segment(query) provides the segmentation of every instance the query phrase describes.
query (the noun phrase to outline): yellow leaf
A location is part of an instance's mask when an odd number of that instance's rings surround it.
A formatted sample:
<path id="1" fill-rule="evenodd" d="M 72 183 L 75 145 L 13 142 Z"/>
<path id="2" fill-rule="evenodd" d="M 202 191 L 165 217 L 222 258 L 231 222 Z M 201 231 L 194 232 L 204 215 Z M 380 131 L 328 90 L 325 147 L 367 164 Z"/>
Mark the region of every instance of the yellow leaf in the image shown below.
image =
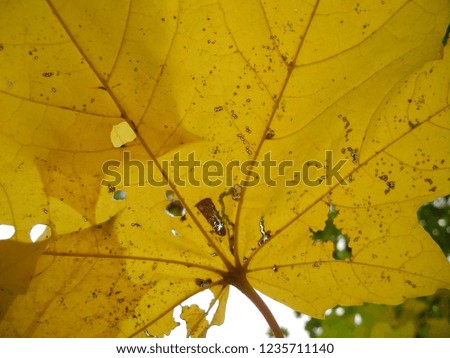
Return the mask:
<path id="1" fill-rule="evenodd" d="M 35 244 L 10 241 L 0 241 L 0 251 L 1 255 L 0 268 L 0 287 L 15 293 L 25 293 L 29 282 L 33 275 L 36 263 L 38 259 L 47 246 L 47 242 L 43 241 Z"/>
<path id="2" fill-rule="evenodd" d="M 114 148 L 118 148 L 132 141 L 136 138 L 136 135 L 132 128 L 131 128 L 127 122 L 122 122 L 118 124 L 113 126 L 113 128 L 111 132 L 111 141 L 113 145 Z"/>
<path id="3" fill-rule="evenodd" d="M 237 286 L 256 304 L 274 329 L 274 321 L 254 289 L 309 315 L 320 318 L 328 307 L 368 302 L 394 304 L 450 286 L 450 266 L 445 256 L 417 222 L 416 211 L 422 203 L 449 193 L 449 49 L 440 43 L 449 20 L 448 1 L 363 1 L 313 2 L 194 1 L 132 2 L 46 0 L 0 3 L 0 124 L 0 224 L 14 225 L 17 234 L 0 248 L 0 257 L 10 257 L 12 277 L 0 278 L 2 292 L 0 332 L 2 336 L 166 336 L 177 324 L 172 313 L 184 300 L 205 289 L 214 292 L 208 312 L 219 302 L 211 323 L 204 318 L 207 313 L 192 305 L 184 310 L 190 335 L 204 336 L 209 326 L 223 323 L 229 284 Z M 37 223 L 50 226 L 53 236 L 44 243 L 28 244 L 30 228 Z M 31 261 L 22 268 L 23 257 L 9 246 L 24 245 Z M 319 236 L 327 231 L 327 218 L 335 224 L 337 237 Z M 336 257 L 341 238 L 348 246 L 344 260 Z"/>
<path id="4" fill-rule="evenodd" d="M 182 312 L 180 316 L 183 320 L 185 320 L 187 325 L 188 337 L 198 338 L 202 338 L 206 337 L 206 331 L 208 326 L 208 322 L 205 317 L 205 312 L 195 304 L 190 306 L 182 306 Z"/>
<path id="5" fill-rule="evenodd" d="M 226 287 L 222 289 L 218 292 L 215 292 L 214 288 L 210 289 L 215 293 L 215 297 L 218 297 L 219 301 L 219 303 L 216 311 L 211 321 L 210 326 L 215 325 L 219 326 L 223 324 L 225 320 L 226 306 L 227 301 L 229 293 L 229 286 L 226 286 Z M 212 301 L 215 303 L 216 299 Z"/>
<path id="6" fill-rule="evenodd" d="M 200 338 L 206 337 L 207 332 L 210 327 L 214 325 L 219 325 L 223 324 L 225 317 L 226 305 L 229 292 L 229 286 L 221 287 L 223 286 L 215 286 L 210 288 L 214 295 L 206 312 L 197 305 L 195 304 L 188 306 L 182 306 L 182 312 L 179 317 L 186 321 L 187 331 L 187 337 Z M 208 315 L 214 307 L 218 301 L 218 305 L 210 322 L 206 319 L 206 315 Z"/>

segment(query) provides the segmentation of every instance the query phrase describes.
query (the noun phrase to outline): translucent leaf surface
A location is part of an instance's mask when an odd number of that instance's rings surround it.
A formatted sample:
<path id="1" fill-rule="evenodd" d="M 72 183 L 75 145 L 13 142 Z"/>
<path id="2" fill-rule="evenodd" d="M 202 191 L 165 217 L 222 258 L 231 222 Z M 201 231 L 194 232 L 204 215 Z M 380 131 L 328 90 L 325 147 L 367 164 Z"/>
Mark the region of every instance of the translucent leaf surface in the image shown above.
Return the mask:
<path id="1" fill-rule="evenodd" d="M 29 246 L 29 229 L 37 223 L 50 226 L 53 236 L 29 251 L 31 261 L 6 281 L 0 278 L 2 292 L 0 332 L 2 336 L 165 336 L 178 324 L 172 316 L 173 309 L 199 291 L 211 290 L 219 308 L 208 325 L 199 310 L 191 308 L 186 313 L 203 321 L 195 335 L 204 335 L 204 327 L 223 323 L 228 285 L 236 285 L 261 308 L 254 289 L 311 316 L 322 317 L 328 307 L 368 302 L 394 304 L 450 286 L 450 265 L 441 250 L 417 223 L 416 210 L 422 203 L 449 193 L 449 52 L 441 43 L 449 20 L 448 1 L 341 1 L 333 2 L 265 1 L 132 1 L 128 2 L 39 0 L 0 3 L 0 224 L 14 225 L 17 234 L 10 240 Z M 313 239 L 313 234 L 324 230 L 331 204 L 338 213 L 332 221 L 346 239 L 350 254 L 337 259 L 334 241 Z M 0 258 L 15 255 L 22 260 L 8 245 L 2 245 Z M 11 287 L 20 287 L 20 294 L 12 293 Z M 184 163 L 178 171 L 173 163 Z"/>

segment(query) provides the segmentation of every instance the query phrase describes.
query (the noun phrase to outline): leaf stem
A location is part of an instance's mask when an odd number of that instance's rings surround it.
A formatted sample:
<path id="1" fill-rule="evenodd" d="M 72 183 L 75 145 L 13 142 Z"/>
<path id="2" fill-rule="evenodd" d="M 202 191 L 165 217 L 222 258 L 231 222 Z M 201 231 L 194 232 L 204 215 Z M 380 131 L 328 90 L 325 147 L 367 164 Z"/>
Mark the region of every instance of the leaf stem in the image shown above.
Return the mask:
<path id="1" fill-rule="evenodd" d="M 283 333 L 280 327 L 268 306 L 258 294 L 248 281 L 246 277 L 242 277 L 239 281 L 234 283 L 235 286 L 256 306 L 263 316 L 268 324 L 273 333 L 274 337 L 279 338 L 285 338 Z"/>

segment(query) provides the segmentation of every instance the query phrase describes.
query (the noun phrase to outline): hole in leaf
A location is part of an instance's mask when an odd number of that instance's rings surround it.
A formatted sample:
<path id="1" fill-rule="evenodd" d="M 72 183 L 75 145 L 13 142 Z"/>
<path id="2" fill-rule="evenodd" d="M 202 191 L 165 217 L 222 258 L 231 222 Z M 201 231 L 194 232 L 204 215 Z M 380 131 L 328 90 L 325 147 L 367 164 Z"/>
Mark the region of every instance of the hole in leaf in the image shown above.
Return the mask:
<path id="1" fill-rule="evenodd" d="M 0 224 L 0 240 L 7 240 L 11 238 L 14 234 L 15 233 L 15 229 L 13 225 Z"/>
<path id="2" fill-rule="evenodd" d="M 186 210 L 180 200 L 175 200 L 166 206 L 165 212 L 171 217 L 184 217 L 186 213 Z"/>
<path id="3" fill-rule="evenodd" d="M 437 198 L 433 201 L 423 205 L 417 210 L 418 221 L 429 234 L 433 240 L 437 243 L 446 256 L 450 253 L 450 240 L 448 240 L 448 235 L 450 232 L 449 222 L 450 224 L 450 195 Z"/>
<path id="4" fill-rule="evenodd" d="M 30 234 L 30 238 L 33 243 L 38 241 L 39 240 L 43 240 L 48 239 L 51 235 L 51 229 L 47 225 L 41 224 L 35 224 L 30 231 L 29 236 Z"/>
<path id="5" fill-rule="evenodd" d="M 336 245 L 336 249 L 339 251 L 344 251 L 346 249 L 347 245 L 345 237 L 343 235 L 339 235 L 338 238 Z"/>
<path id="6" fill-rule="evenodd" d="M 173 190 L 167 190 L 165 194 L 167 200 L 172 200 L 170 201 L 174 200 L 175 195 Z"/>
<path id="7" fill-rule="evenodd" d="M 332 241 L 334 245 L 333 258 L 337 260 L 344 260 L 350 258 L 352 255 L 352 251 L 349 245 L 349 239 L 347 235 L 343 235 L 341 229 L 338 229 L 334 223 L 334 219 L 338 216 L 339 211 L 335 210 L 334 206 L 330 204 L 330 209 L 328 215 L 328 217 L 326 221 L 324 230 L 319 230 L 315 232 L 311 228 L 310 230 L 313 234 L 312 239 L 315 241 L 325 242 L 328 241 Z"/>
<path id="8" fill-rule="evenodd" d="M 270 239 L 271 232 L 270 230 L 266 230 L 264 224 L 264 218 L 265 217 L 261 216 L 259 224 L 260 231 L 262 236 L 258 242 L 258 246 L 262 246 L 265 243 Z"/>
<path id="9" fill-rule="evenodd" d="M 126 192 L 123 190 L 118 190 L 116 191 L 115 191 L 112 198 L 114 199 L 112 200 L 125 200 L 126 196 Z"/>

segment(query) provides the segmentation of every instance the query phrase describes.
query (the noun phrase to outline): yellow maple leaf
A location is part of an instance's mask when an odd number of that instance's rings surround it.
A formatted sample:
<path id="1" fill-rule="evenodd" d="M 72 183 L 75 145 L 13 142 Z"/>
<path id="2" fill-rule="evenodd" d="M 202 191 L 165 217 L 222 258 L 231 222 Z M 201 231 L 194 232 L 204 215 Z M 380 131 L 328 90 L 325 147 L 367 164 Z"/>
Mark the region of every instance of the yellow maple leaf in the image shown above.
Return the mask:
<path id="1" fill-rule="evenodd" d="M 415 211 L 423 202 L 449 193 L 449 48 L 440 44 L 448 21 L 448 1 L 277 2 L 191 1 L 138 2 L 46 1 L 4 3 L 0 4 L 0 122 L 0 223 L 14 226 L 17 234 L 8 242 L 0 242 L 0 257 L 12 275 L 0 275 L 0 336 L 165 336 L 178 324 L 171 314 L 185 299 L 203 290 L 211 290 L 219 306 L 211 323 L 197 306 L 186 308 L 183 316 L 192 335 L 204 336 L 209 325 L 223 323 L 229 285 L 235 285 L 257 305 L 278 337 L 282 333 L 255 289 L 308 315 L 321 318 L 328 307 L 369 303 L 397 304 L 410 297 L 432 294 L 437 288 L 450 286 L 450 266 L 440 249 L 418 224 Z M 37 223 L 49 225 L 52 237 L 30 244 L 28 230 Z M 336 237 L 326 236 L 331 223 L 337 228 Z M 346 244 L 346 257 L 338 256 L 340 242 Z"/>

